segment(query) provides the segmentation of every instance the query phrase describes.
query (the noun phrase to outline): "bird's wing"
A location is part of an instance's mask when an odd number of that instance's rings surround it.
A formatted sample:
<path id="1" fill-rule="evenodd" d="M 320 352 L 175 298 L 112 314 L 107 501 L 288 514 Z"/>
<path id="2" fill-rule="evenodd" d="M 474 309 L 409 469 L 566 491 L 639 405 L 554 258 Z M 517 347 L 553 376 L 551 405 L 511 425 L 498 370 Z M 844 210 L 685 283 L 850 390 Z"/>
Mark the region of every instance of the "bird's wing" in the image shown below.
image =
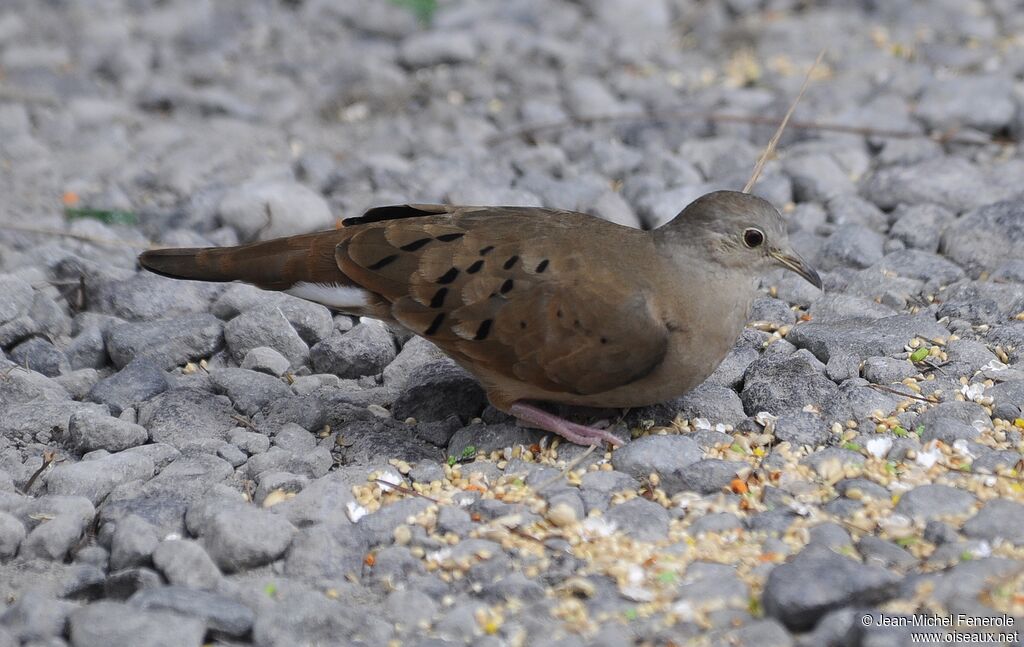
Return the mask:
<path id="1" fill-rule="evenodd" d="M 497 207 L 484 208 L 417 205 L 376 209 L 342 229 L 350 233 L 337 245 L 336 258 L 340 270 L 355 283 L 391 302 L 391 317 L 468 364 L 551 391 L 585 394 L 600 393 L 642 378 L 662 362 L 668 347 L 668 332 L 637 281 L 631 280 L 636 272 L 619 268 L 622 258 L 642 258 L 650 239 L 645 234 L 578 213 L 535 208 Z"/>

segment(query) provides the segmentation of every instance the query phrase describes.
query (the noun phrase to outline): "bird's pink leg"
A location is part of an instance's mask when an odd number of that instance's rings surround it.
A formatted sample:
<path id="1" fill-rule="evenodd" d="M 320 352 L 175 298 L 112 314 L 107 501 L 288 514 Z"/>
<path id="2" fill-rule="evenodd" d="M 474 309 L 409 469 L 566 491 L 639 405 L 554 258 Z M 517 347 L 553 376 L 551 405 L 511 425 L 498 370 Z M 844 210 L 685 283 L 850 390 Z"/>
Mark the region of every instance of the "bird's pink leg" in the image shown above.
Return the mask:
<path id="1" fill-rule="evenodd" d="M 606 430 L 577 424 L 521 401 L 512 404 L 508 411 L 512 415 L 528 426 L 557 434 L 576 444 L 583 445 L 596 445 L 603 441 L 613 446 L 618 446 L 622 444 L 621 440 Z"/>

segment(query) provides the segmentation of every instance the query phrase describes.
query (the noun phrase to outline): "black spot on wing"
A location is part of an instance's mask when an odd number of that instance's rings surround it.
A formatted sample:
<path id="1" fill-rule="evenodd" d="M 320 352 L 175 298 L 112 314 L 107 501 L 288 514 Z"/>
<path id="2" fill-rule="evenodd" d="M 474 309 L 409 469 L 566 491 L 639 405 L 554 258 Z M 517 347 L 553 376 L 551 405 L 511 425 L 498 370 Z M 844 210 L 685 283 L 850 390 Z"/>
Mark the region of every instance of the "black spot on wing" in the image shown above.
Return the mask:
<path id="1" fill-rule="evenodd" d="M 513 289 L 514 285 L 513 279 L 507 279 L 500 288 L 500 293 L 505 294 Z"/>
<path id="2" fill-rule="evenodd" d="M 514 255 L 507 259 L 503 266 L 504 269 L 507 270 L 511 269 L 519 260 L 519 255 Z"/>
<path id="3" fill-rule="evenodd" d="M 433 320 L 430 325 L 424 333 L 427 337 L 435 334 L 440 328 L 445 318 L 445 312 L 440 312 Z"/>
<path id="4" fill-rule="evenodd" d="M 394 261 L 398 258 L 398 254 L 392 254 L 381 259 L 366 268 L 372 270 L 377 270 L 381 269 L 385 267 Z"/>
<path id="5" fill-rule="evenodd" d="M 495 247 L 494 245 L 489 245 L 479 250 L 479 255 L 484 256 L 491 252 Z"/>
<path id="6" fill-rule="evenodd" d="M 547 268 L 549 264 L 549 259 L 544 259 L 536 266 L 535 271 L 537 273 L 543 273 Z"/>
<path id="7" fill-rule="evenodd" d="M 437 283 L 443 285 L 450 284 L 458 277 L 459 271 L 457 268 L 451 267 L 447 272 L 437 279 Z"/>
<path id="8" fill-rule="evenodd" d="M 461 232 L 445 234 L 436 237 L 436 240 L 443 242 L 450 242 L 462 238 L 465 234 Z"/>
<path id="9" fill-rule="evenodd" d="M 444 303 L 448 291 L 448 287 L 444 287 L 437 290 L 437 291 L 433 296 L 430 302 L 430 308 L 440 308 Z"/>
<path id="10" fill-rule="evenodd" d="M 426 237 L 407 244 L 400 247 L 401 251 L 412 252 L 416 251 L 434 240 L 432 238 Z"/>
<path id="11" fill-rule="evenodd" d="M 474 340 L 482 340 L 486 339 L 489 334 L 493 319 L 487 319 L 482 322 L 478 328 L 474 337 Z"/>
<path id="12" fill-rule="evenodd" d="M 478 272 L 483 268 L 484 264 L 484 260 L 481 259 L 476 261 L 472 264 L 466 269 L 467 273 L 474 274 Z"/>

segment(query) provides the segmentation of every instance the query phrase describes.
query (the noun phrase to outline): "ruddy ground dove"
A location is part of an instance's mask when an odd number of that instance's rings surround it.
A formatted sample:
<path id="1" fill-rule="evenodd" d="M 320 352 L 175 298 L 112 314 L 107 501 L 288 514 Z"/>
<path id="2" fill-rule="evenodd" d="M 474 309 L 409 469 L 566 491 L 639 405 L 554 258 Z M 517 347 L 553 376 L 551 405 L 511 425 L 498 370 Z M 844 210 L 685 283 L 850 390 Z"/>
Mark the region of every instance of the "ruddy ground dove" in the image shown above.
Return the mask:
<path id="1" fill-rule="evenodd" d="M 776 264 L 791 269 L 820 288 L 820 277 L 790 248 L 781 214 L 765 200 L 746 193 L 719 191 L 698 198 L 667 224 L 650 231 L 631 229 L 576 212 L 541 208 L 403 205 L 374 208 L 362 216 L 345 220 L 343 228 L 226 248 L 148 250 L 139 257 L 142 267 L 168 277 L 208 281 L 242 281 L 323 304 L 341 313 L 377 318 L 401 326 L 433 342 L 480 381 L 493 405 L 526 423 L 581 444 L 620 443 L 610 432 L 571 422 L 539 408 L 538 402 L 615 408 L 643 406 L 669 400 L 697 386 L 711 374 L 732 347 L 747 320 L 760 273 Z"/>

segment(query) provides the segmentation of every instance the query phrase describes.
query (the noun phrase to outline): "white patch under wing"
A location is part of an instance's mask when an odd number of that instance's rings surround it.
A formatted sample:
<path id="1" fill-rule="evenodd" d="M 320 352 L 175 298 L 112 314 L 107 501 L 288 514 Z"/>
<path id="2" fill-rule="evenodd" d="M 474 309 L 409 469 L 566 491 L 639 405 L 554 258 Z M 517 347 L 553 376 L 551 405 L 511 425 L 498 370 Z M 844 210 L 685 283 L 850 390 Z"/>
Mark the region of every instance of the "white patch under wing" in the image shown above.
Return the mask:
<path id="1" fill-rule="evenodd" d="M 369 303 L 368 292 L 364 289 L 353 286 L 334 284 L 303 282 L 298 282 L 283 292 L 296 297 L 315 302 L 331 307 L 340 309 L 365 307 Z"/>

